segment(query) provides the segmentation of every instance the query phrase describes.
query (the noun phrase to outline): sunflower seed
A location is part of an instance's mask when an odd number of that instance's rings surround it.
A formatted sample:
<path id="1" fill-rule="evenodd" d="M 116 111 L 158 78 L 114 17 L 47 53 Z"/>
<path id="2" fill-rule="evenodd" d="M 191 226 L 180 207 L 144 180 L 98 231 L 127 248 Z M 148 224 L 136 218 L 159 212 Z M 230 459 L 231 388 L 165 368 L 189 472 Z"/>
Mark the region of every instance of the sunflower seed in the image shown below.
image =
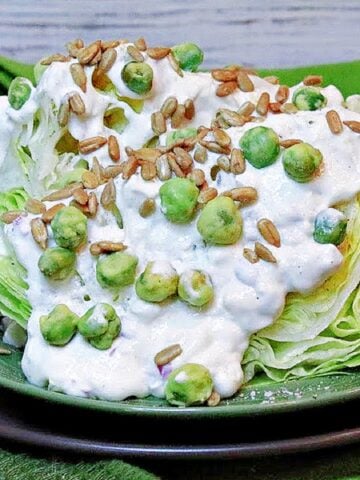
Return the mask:
<path id="1" fill-rule="evenodd" d="M 171 50 L 170 50 L 167 56 L 170 65 L 175 72 L 181 77 L 185 76 L 184 75 L 183 72 L 180 67 L 178 62 L 173 54 Z"/>
<path id="2" fill-rule="evenodd" d="M 222 147 L 226 147 L 230 145 L 231 143 L 231 138 L 224 130 L 217 128 L 213 130 L 213 133 L 215 141 Z"/>
<path id="3" fill-rule="evenodd" d="M 156 167 L 155 163 L 147 161 L 142 161 L 141 164 L 141 174 L 142 178 L 146 181 L 149 181 L 155 178 L 157 174 Z"/>
<path id="4" fill-rule="evenodd" d="M 265 240 L 272 245 L 278 248 L 281 246 L 281 242 L 280 235 L 276 227 L 272 221 L 268 219 L 264 218 L 260 219 L 257 223 L 257 227 L 260 233 Z"/>
<path id="5" fill-rule="evenodd" d="M 133 156 L 130 156 L 127 161 L 123 163 L 123 168 L 122 175 L 125 180 L 129 179 L 133 174 L 135 174 L 139 165 L 137 158 Z"/>
<path id="6" fill-rule="evenodd" d="M 82 39 L 76 39 L 72 41 L 71 41 L 66 44 L 66 47 L 70 56 L 74 58 L 76 58 L 78 53 L 80 49 L 84 47 L 84 43 Z"/>
<path id="7" fill-rule="evenodd" d="M 331 110 L 326 113 L 326 119 L 329 127 L 332 133 L 337 134 L 341 133 L 343 130 L 343 125 L 341 121 L 341 119 L 338 113 L 334 110 Z"/>
<path id="8" fill-rule="evenodd" d="M 256 107 L 256 111 L 259 115 L 266 116 L 267 113 L 269 108 L 270 98 L 269 94 L 267 92 L 263 92 L 260 96 L 257 103 Z"/>
<path id="9" fill-rule="evenodd" d="M 103 91 L 104 90 L 108 87 L 111 83 L 110 79 L 107 76 L 104 71 L 99 68 L 95 68 L 92 75 L 92 85 L 96 88 Z"/>
<path id="10" fill-rule="evenodd" d="M 187 99 L 184 104 L 185 109 L 184 114 L 185 118 L 189 120 L 192 120 L 195 115 L 195 107 L 194 103 L 192 99 Z"/>
<path id="11" fill-rule="evenodd" d="M 141 52 L 133 45 L 129 45 L 127 48 L 127 53 L 131 56 L 134 61 L 139 62 L 143 62 L 144 60 L 144 58 Z"/>
<path id="12" fill-rule="evenodd" d="M 87 193 L 81 186 L 73 191 L 73 196 L 75 200 L 76 201 L 80 204 L 82 205 L 86 205 L 88 202 L 89 198 Z"/>
<path id="13" fill-rule="evenodd" d="M 258 257 L 263 260 L 272 263 L 276 263 L 277 261 L 276 259 L 270 250 L 260 242 L 255 242 L 255 252 Z"/>
<path id="14" fill-rule="evenodd" d="M 120 159 L 120 150 L 119 145 L 117 139 L 114 135 L 110 135 L 108 139 L 108 152 L 110 157 L 113 162 L 118 162 Z"/>
<path id="15" fill-rule="evenodd" d="M 238 72 L 236 70 L 220 69 L 215 69 L 211 71 L 211 73 L 212 77 L 216 80 L 220 82 L 236 81 Z"/>
<path id="16" fill-rule="evenodd" d="M 39 218 L 33 218 L 30 223 L 32 236 L 36 243 L 44 250 L 47 248 L 48 234 L 46 226 L 44 222 L 41 218 L 37 217 Z"/>
<path id="17" fill-rule="evenodd" d="M 131 155 L 135 156 L 137 160 L 139 160 L 155 162 L 157 158 L 161 155 L 161 151 L 159 149 L 155 148 L 146 148 L 146 147 L 136 150 L 131 151 Z"/>
<path id="18" fill-rule="evenodd" d="M 275 76 L 265 76 L 267 77 L 263 77 L 263 81 L 264 80 L 274 85 L 279 84 L 279 78 Z"/>
<path id="19" fill-rule="evenodd" d="M 296 139 L 288 139 L 280 141 L 280 146 L 284 148 L 288 148 L 296 144 L 302 143 L 302 140 Z"/>
<path id="20" fill-rule="evenodd" d="M 144 201 L 140 206 L 139 209 L 139 213 L 141 217 L 146 218 L 150 216 L 154 213 L 156 208 L 156 204 L 154 199 L 149 198 L 145 200 Z"/>
<path id="21" fill-rule="evenodd" d="M 70 206 L 77 208 L 80 211 L 86 216 L 89 217 L 90 215 L 89 209 L 88 205 L 83 205 L 79 203 L 75 200 L 73 200 L 70 202 Z"/>
<path id="22" fill-rule="evenodd" d="M 98 185 L 104 183 L 104 169 L 100 164 L 96 156 L 95 158 L 94 156 L 93 160 L 91 172 L 95 175 Z M 91 179 L 90 177 L 90 181 L 91 183 Z"/>
<path id="23" fill-rule="evenodd" d="M 233 148 L 231 152 L 230 159 L 230 169 L 231 173 L 236 174 L 234 175 L 241 174 L 245 171 L 246 166 L 245 161 L 243 154 L 241 150 L 236 148 Z"/>
<path id="24" fill-rule="evenodd" d="M 99 136 L 94 136 L 96 137 L 91 137 L 83 140 L 79 142 L 79 147 L 80 153 L 84 154 L 88 154 L 93 152 L 97 150 L 103 146 L 107 143 L 107 139 L 105 137 Z"/>
<path id="25" fill-rule="evenodd" d="M 147 49 L 147 53 L 149 57 L 155 60 L 159 60 L 165 58 L 171 51 L 171 49 L 167 47 L 152 47 L 154 48 L 149 48 Z"/>
<path id="26" fill-rule="evenodd" d="M 190 154 L 184 150 L 185 149 L 178 147 L 174 147 L 173 151 L 176 157 L 176 160 L 178 164 L 181 168 L 183 170 L 188 170 L 191 166 L 193 164 L 193 160 Z"/>
<path id="27" fill-rule="evenodd" d="M 289 114 L 294 114 L 298 112 L 298 110 L 296 106 L 292 103 L 284 103 L 281 108 L 281 112 Z"/>
<path id="28" fill-rule="evenodd" d="M 236 112 L 228 109 L 221 109 L 218 111 L 218 115 L 217 119 L 219 122 L 219 117 L 225 121 L 228 126 L 232 127 L 243 126 L 245 123 L 243 116 Z"/>
<path id="29" fill-rule="evenodd" d="M 56 201 L 65 199 L 69 198 L 73 195 L 73 191 L 81 186 L 81 183 L 75 183 L 67 186 L 63 188 L 53 192 L 43 198 L 42 197 L 42 201 Z"/>
<path id="30" fill-rule="evenodd" d="M 128 247 L 121 242 L 100 241 L 98 242 L 92 243 L 90 246 L 90 253 L 95 256 L 108 253 L 119 252 L 123 251 Z"/>
<path id="31" fill-rule="evenodd" d="M 171 117 L 171 127 L 174 129 L 180 128 L 182 125 L 185 119 L 185 106 L 181 104 L 178 104 L 175 111 L 174 112 Z"/>
<path id="32" fill-rule="evenodd" d="M 85 94 L 86 90 L 87 78 L 84 69 L 82 65 L 78 63 L 74 63 L 70 65 L 70 72 L 73 80 L 76 85 L 80 87 L 80 88 Z"/>
<path id="33" fill-rule="evenodd" d="M 210 170 L 210 176 L 213 181 L 216 181 L 216 178 L 220 170 L 220 169 L 219 165 L 213 165 Z"/>
<path id="34" fill-rule="evenodd" d="M 134 42 L 135 47 L 140 51 L 146 51 L 147 47 L 147 45 L 145 39 L 142 37 L 138 39 Z"/>
<path id="35" fill-rule="evenodd" d="M 94 189 L 98 187 L 100 182 L 95 173 L 91 171 L 87 171 L 82 174 L 82 180 L 84 187 L 90 189 Z"/>
<path id="36" fill-rule="evenodd" d="M 174 97 L 168 97 L 163 103 L 160 110 L 163 115 L 165 119 L 170 118 L 176 110 L 178 103 L 177 99 Z"/>
<path id="37" fill-rule="evenodd" d="M 67 57 L 61 54 L 57 53 L 49 56 L 41 60 L 40 63 L 42 65 L 50 65 L 54 62 L 63 62 L 61 63 L 67 62 L 69 61 L 69 57 Z"/>
<path id="38" fill-rule="evenodd" d="M 51 223 L 51 222 L 57 213 L 59 211 L 65 207 L 65 205 L 61 203 L 53 206 L 43 213 L 41 219 L 42 219 L 44 223 Z"/>
<path id="39" fill-rule="evenodd" d="M 216 95 L 220 97 L 224 97 L 229 95 L 233 93 L 237 88 L 238 86 L 236 81 L 228 81 L 230 82 L 225 82 L 220 84 L 217 88 L 216 91 Z"/>
<path id="40" fill-rule="evenodd" d="M 101 51 L 99 42 L 93 42 L 93 43 L 86 47 L 80 49 L 77 54 L 77 58 L 80 64 L 85 65 L 89 64 L 97 55 Z"/>
<path id="41" fill-rule="evenodd" d="M 116 201 L 116 190 L 115 185 L 113 179 L 110 179 L 105 186 L 101 194 L 100 201 L 101 205 L 107 210 L 112 208 Z"/>
<path id="42" fill-rule="evenodd" d="M 93 192 L 92 191 L 89 195 L 88 206 L 89 213 L 91 217 L 95 217 L 97 213 L 98 207 L 98 202 L 96 194 Z"/>
<path id="43" fill-rule="evenodd" d="M 281 108 L 282 104 L 279 102 L 270 102 L 269 105 L 269 111 L 273 112 L 274 113 L 279 113 L 281 112 Z"/>
<path id="44" fill-rule="evenodd" d="M 166 122 L 164 117 L 162 113 L 159 111 L 160 112 L 156 112 L 152 113 L 151 118 L 151 126 L 153 131 L 155 135 L 160 135 L 166 132 Z"/>
<path id="45" fill-rule="evenodd" d="M 304 85 L 309 86 L 317 85 L 321 85 L 323 78 L 321 75 L 307 75 L 303 80 Z"/>
<path id="46" fill-rule="evenodd" d="M 226 154 L 230 153 L 230 151 L 229 147 L 223 147 L 217 143 L 216 142 L 201 140 L 203 141 L 200 141 L 201 146 L 205 147 L 208 151 L 215 153 L 222 154 Z"/>
<path id="47" fill-rule="evenodd" d="M 123 170 L 123 164 L 120 164 L 116 165 L 111 165 L 105 168 L 103 172 L 103 174 L 106 179 L 115 178 L 121 174 Z"/>
<path id="48" fill-rule="evenodd" d="M 99 63 L 98 69 L 102 71 L 103 72 L 107 72 L 111 69 L 115 62 L 117 57 L 117 51 L 113 48 L 108 48 L 102 55 L 101 59 Z"/>
<path id="49" fill-rule="evenodd" d="M 245 92 L 250 92 L 254 91 L 254 85 L 252 81 L 248 75 L 243 71 L 239 71 L 237 75 L 237 84 L 242 91 Z"/>
<path id="50" fill-rule="evenodd" d="M 182 349 L 180 345 L 181 344 L 175 344 L 167 347 L 159 352 L 155 355 L 154 360 L 155 364 L 159 367 L 166 365 L 176 358 L 180 355 L 182 354 Z"/>
<path id="51" fill-rule="evenodd" d="M 119 40 L 110 40 L 108 41 L 101 41 L 100 44 L 101 50 L 104 52 L 108 50 L 109 49 L 114 49 L 118 47 L 121 43 Z"/>
<path id="52" fill-rule="evenodd" d="M 162 154 L 156 161 L 156 169 L 158 178 L 163 181 L 170 179 L 172 175 L 170 166 L 169 165 L 168 158 L 167 154 Z"/>
<path id="53" fill-rule="evenodd" d="M 69 103 L 67 98 L 66 100 L 61 103 L 58 114 L 58 121 L 60 126 L 63 127 L 67 125 L 69 120 L 70 112 L 70 108 Z"/>
<path id="54" fill-rule="evenodd" d="M 10 355 L 12 353 L 11 350 L 10 350 L 6 348 L 0 347 L 0 355 Z"/>
<path id="55" fill-rule="evenodd" d="M 217 189 L 212 187 L 208 187 L 208 188 L 203 189 L 200 193 L 197 200 L 199 204 L 205 204 L 212 200 L 213 199 L 218 195 L 218 193 Z"/>
<path id="56" fill-rule="evenodd" d="M 348 127 L 354 132 L 356 133 L 360 133 L 360 122 L 358 121 L 344 121 L 343 123 Z"/>
<path id="57" fill-rule="evenodd" d="M 29 198 L 31 199 L 28 199 L 25 205 L 25 210 L 30 213 L 35 214 L 41 214 L 45 212 L 46 210 L 46 206 L 39 200 L 33 198 Z"/>
<path id="58" fill-rule="evenodd" d="M 170 167 L 177 177 L 184 178 L 185 176 L 185 174 L 182 170 L 178 163 L 177 163 L 175 154 L 171 152 L 170 151 L 167 155 L 167 159 Z"/>
<path id="59" fill-rule="evenodd" d="M 256 107 L 255 106 L 253 102 L 247 101 L 241 105 L 237 112 L 238 114 L 243 116 L 246 117 L 250 116 L 255 110 Z"/>
<path id="60" fill-rule="evenodd" d="M 76 91 L 75 93 L 71 93 L 69 96 L 69 105 L 72 112 L 77 115 L 83 115 L 85 112 L 85 106 L 84 102 L 81 97 Z"/>
<path id="61" fill-rule="evenodd" d="M 282 86 L 279 86 L 278 90 L 275 96 L 276 101 L 280 103 L 285 103 L 287 100 L 289 96 L 289 87 L 285 85 L 280 85 Z"/>
<path id="62" fill-rule="evenodd" d="M 208 154 L 207 151 L 207 149 L 202 146 L 198 146 L 195 151 L 194 154 L 194 160 L 198 163 L 202 164 L 206 162 Z"/>
<path id="63" fill-rule="evenodd" d="M 246 260 L 253 264 L 258 262 L 259 260 L 259 258 L 256 253 L 252 250 L 248 248 L 244 248 L 243 251 L 243 255 Z"/>
<path id="64" fill-rule="evenodd" d="M 205 176 L 204 172 L 200 169 L 193 169 L 187 176 L 190 180 L 194 181 L 194 182 L 196 186 L 200 186 L 204 184 L 205 180 Z"/>
<path id="65" fill-rule="evenodd" d="M 24 215 L 24 212 L 19 210 L 12 210 L 14 211 L 9 211 L 1 214 L 0 219 L 3 223 L 8 224 L 10 224 L 14 222 L 15 220 Z"/>
<path id="66" fill-rule="evenodd" d="M 240 202 L 241 207 L 242 206 L 247 206 L 255 202 L 258 198 L 257 190 L 255 188 L 251 187 L 238 187 L 230 190 L 232 200 Z"/>
<path id="67" fill-rule="evenodd" d="M 230 170 L 230 160 L 227 156 L 223 155 L 222 155 L 217 158 L 217 164 L 222 171 L 229 172 Z"/>
<path id="68" fill-rule="evenodd" d="M 219 393 L 214 390 L 213 390 L 210 396 L 207 400 L 207 402 L 206 402 L 209 407 L 216 407 L 220 402 L 221 398 Z"/>

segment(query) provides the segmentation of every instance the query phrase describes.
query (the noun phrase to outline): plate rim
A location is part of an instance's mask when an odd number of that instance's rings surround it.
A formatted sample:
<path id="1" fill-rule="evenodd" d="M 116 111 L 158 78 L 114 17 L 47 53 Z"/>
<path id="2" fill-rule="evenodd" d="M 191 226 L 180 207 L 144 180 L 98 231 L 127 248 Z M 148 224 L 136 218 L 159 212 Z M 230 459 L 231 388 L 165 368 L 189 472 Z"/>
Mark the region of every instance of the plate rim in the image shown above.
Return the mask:
<path id="1" fill-rule="evenodd" d="M 25 396 L 42 400 L 55 404 L 69 406 L 86 410 L 128 416 L 138 416 L 146 418 L 186 419 L 190 418 L 203 419 L 243 418 L 253 416 L 273 415 L 317 408 L 349 402 L 360 398 L 360 385 L 345 391 L 323 391 L 320 398 L 306 397 L 289 400 L 285 399 L 275 403 L 256 403 L 219 405 L 212 408 L 201 406 L 181 408 L 172 406 L 144 406 L 126 403 L 122 401 L 112 401 L 73 396 L 48 390 L 28 383 L 23 383 L 0 376 L 0 387 L 13 391 Z"/>
<path id="2" fill-rule="evenodd" d="M 0 439 L 37 448 L 45 448 L 66 453 L 75 453 L 85 455 L 95 455 L 101 457 L 113 457 L 133 459 L 188 460 L 217 460 L 254 458 L 268 456 L 287 455 L 337 447 L 360 443 L 360 427 L 349 428 L 327 432 L 277 440 L 273 439 L 256 442 L 232 442 L 228 444 L 208 445 L 204 444 L 194 445 L 184 445 L 172 446 L 168 444 L 161 444 L 157 445 L 137 443 L 106 442 L 68 436 L 49 431 L 28 430 L 18 426 L 8 426 L 2 427 L 0 421 Z"/>

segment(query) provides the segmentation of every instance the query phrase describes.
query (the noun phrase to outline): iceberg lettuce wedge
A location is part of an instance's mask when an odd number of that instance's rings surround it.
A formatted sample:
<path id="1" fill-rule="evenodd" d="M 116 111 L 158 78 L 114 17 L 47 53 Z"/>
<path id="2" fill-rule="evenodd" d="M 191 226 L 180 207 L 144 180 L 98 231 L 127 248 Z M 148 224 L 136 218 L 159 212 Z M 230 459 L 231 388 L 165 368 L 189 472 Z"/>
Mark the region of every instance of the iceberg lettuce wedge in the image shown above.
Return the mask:
<path id="1" fill-rule="evenodd" d="M 343 264 L 337 272 L 315 291 L 307 295 L 295 294 L 289 295 L 283 312 L 273 325 L 262 330 L 252 337 L 249 347 L 244 356 L 243 363 L 246 381 L 250 380 L 256 373 L 262 371 L 272 380 L 281 381 L 289 378 L 313 375 L 322 375 L 339 371 L 347 367 L 360 366 L 360 290 L 359 286 L 360 276 L 360 203 L 358 199 L 343 208 L 349 219 L 346 240 L 341 248 L 344 258 Z"/>

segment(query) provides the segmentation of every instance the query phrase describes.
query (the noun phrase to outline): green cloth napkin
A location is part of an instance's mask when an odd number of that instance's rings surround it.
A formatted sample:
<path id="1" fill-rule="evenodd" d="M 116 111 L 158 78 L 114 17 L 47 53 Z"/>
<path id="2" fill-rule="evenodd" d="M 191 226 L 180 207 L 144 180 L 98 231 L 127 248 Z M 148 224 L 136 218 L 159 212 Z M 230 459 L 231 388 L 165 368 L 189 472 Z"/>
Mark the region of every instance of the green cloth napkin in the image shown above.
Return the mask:
<path id="1" fill-rule="evenodd" d="M 32 456 L 0 450 L 0 480 L 138 480 L 153 480 L 159 478 L 166 480 L 179 480 L 185 478 L 193 480 L 340 480 L 360 480 L 360 446 L 339 450 L 331 450 L 310 455 L 299 455 L 295 457 L 271 458 L 256 460 L 217 462 L 197 462 L 147 463 L 146 468 L 156 473 L 159 477 L 119 460 L 75 463 L 61 461 L 53 458 L 36 458 Z M 288 69 L 260 69 L 260 75 L 277 75 L 282 84 L 294 85 L 302 80 L 304 76 L 311 73 L 324 75 L 324 84 L 334 84 L 340 89 L 345 97 L 354 93 L 360 93 L 360 61 L 339 64 L 310 66 Z M 33 65 L 21 63 L 0 56 L 0 95 L 6 93 L 12 79 L 17 76 L 23 76 L 34 82 Z"/>

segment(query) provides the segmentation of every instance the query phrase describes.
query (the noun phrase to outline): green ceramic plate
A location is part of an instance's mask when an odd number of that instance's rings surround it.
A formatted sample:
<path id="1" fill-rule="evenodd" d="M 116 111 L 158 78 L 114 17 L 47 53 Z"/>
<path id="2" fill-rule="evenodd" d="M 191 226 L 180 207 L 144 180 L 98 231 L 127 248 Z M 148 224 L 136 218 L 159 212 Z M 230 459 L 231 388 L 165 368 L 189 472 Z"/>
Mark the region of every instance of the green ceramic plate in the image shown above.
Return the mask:
<path id="1" fill-rule="evenodd" d="M 319 407 L 351 400 L 360 397 L 360 370 L 354 370 L 343 374 L 287 381 L 282 383 L 274 383 L 265 378 L 261 377 L 243 388 L 240 394 L 230 399 L 222 401 L 216 408 L 202 407 L 197 407 L 182 409 L 170 406 L 163 400 L 151 397 L 114 402 L 78 397 L 73 397 L 43 389 L 29 384 L 22 373 L 20 365 L 22 352 L 12 349 L 12 355 L 0 355 L 0 386 L 10 389 L 22 394 L 60 404 L 89 409 L 114 413 L 122 415 L 133 415 L 151 417 L 181 418 L 195 417 L 199 418 L 234 417 L 271 414 Z"/>
<path id="2" fill-rule="evenodd" d="M 22 373 L 20 365 L 21 357 L 21 352 L 14 350 L 11 356 L 0 356 L 0 386 L 10 389 L 29 396 L 71 406 L 115 413 L 123 415 L 131 415 L 175 418 L 202 417 L 234 417 L 270 414 L 312 408 L 348 401 L 360 397 L 360 370 L 354 370 L 343 374 L 288 381 L 283 383 L 274 383 L 264 378 L 257 378 L 255 382 L 243 388 L 239 395 L 229 400 L 223 401 L 215 408 L 201 407 L 181 409 L 170 407 L 165 401 L 151 397 L 143 399 L 134 399 L 118 402 L 111 402 L 85 398 L 72 397 L 38 388 L 27 383 Z M 291 85 L 301 81 L 304 76 L 311 73 L 324 75 L 324 84 L 333 83 L 339 87 L 345 97 L 353 93 L 359 93 L 360 75 L 360 61 L 348 63 L 295 68 L 286 70 L 263 70 L 259 72 L 263 75 L 278 75 L 281 82 Z M 5 67 L 10 71 L 9 60 L 0 57 L 0 67 Z M 25 69 L 30 66 L 19 65 L 24 76 L 27 76 Z"/>

